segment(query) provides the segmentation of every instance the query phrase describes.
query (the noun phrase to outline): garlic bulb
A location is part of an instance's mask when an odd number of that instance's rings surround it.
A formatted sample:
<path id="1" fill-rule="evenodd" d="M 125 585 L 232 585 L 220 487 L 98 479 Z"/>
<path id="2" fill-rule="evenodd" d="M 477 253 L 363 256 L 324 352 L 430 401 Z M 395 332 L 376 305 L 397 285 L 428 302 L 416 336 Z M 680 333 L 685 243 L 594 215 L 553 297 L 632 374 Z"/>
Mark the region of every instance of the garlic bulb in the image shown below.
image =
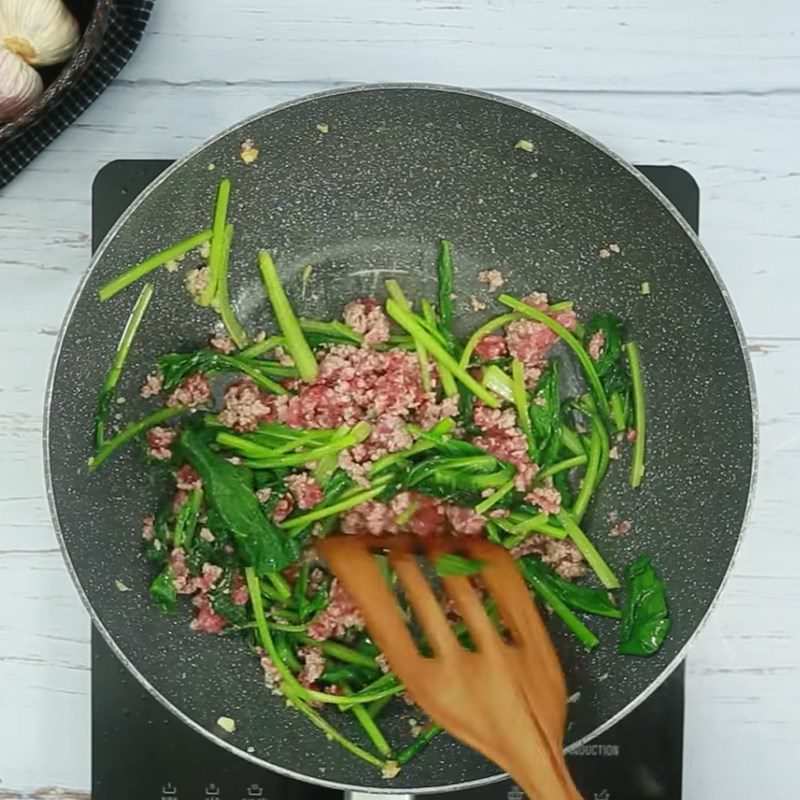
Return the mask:
<path id="1" fill-rule="evenodd" d="M 19 55 L 29 64 L 36 66 L 46 66 L 60 63 L 68 59 L 78 44 L 80 37 L 80 29 L 77 21 L 61 0 L 0 0 L 0 43 L 8 50 Z"/>
<path id="2" fill-rule="evenodd" d="M 0 46 L 0 121 L 9 122 L 13 120 L 25 111 L 43 92 L 43 81 L 38 72 L 21 58 Z"/>

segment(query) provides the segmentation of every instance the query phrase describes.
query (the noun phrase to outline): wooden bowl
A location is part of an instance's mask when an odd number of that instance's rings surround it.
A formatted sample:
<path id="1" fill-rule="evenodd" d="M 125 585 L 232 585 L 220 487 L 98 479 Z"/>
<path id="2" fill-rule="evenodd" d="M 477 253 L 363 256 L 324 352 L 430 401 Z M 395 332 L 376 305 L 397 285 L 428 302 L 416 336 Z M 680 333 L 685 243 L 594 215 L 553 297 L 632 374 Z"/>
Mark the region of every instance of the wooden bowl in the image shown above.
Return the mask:
<path id="1" fill-rule="evenodd" d="M 43 68 L 39 70 L 45 84 L 45 90 L 42 96 L 20 116 L 13 121 L 4 124 L 0 123 L 0 145 L 20 134 L 59 103 L 68 89 L 73 85 L 86 70 L 101 47 L 107 28 L 113 0 L 64 0 L 67 6 L 79 22 L 83 35 L 76 50 L 66 63 Z"/>

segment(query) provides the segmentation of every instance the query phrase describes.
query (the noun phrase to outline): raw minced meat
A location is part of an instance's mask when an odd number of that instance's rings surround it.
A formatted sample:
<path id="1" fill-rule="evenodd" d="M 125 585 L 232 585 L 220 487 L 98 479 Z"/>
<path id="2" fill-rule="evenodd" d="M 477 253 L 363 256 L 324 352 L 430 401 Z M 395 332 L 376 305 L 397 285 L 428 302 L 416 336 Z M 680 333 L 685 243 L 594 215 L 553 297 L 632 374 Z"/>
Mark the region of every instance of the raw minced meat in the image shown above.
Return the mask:
<path id="1" fill-rule="evenodd" d="M 260 422 L 278 421 L 282 410 L 284 414 L 287 401 L 284 396 L 263 394 L 250 378 L 243 378 L 229 385 L 224 393 L 224 407 L 218 416 L 221 423 L 241 433 L 255 430 Z"/>
<path id="2" fill-rule="evenodd" d="M 298 653 L 303 663 L 303 667 L 297 677 L 302 686 L 312 687 L 324 672 L 326 664 L 325 657 L 321 648 L 316 646 L 307 646 L 299 649 Z"/>
<path id="3" fill-rule="evenodd" d="M 323 492 L 312 476 L 306 473 L 300 473 L 287 476 L 286 481 L 288 487 L 299 509 L 307 510 L 312 508 L 321 502 L 324 498 Z"/>
<path id="4" fill-rule="evenodd" d="M 501 271 L 497 269 L 491 269 L 487 270 L 484 270 L 478 273 L 478 281 L 485 284 L 490 292 L 493 292 L 499 289 L 504 283 L 504 277 Z"/>
<path id="5" fill-rule="evenodd" d="M 209 339 L 209 344 L 211 348 L 220 353 L 227 355 L 234 353 L 238 348 L 230 335 L 221 331 L 215 331 Z"/>
<path id="6" fill-rule="evenodd" d="M 166 405 L 169 407 L 194 407 L 211 400 L 211 391 L 209 383 L 206 377 L 200 373 L 194 373 L 186 378 L 174 391 L 168 399 Z"/>
<path id="7" fill-rule="evenodd" d="M 526 437 L 516 425 L 516 416 L 512 409 L 493 409 L 481 404 L 476 404 L 473 413 L 473 421 L 483 432 L 473 440 L 475 444 L 501 460 L 506 461 L 516 467 L 515 486 L 520 491 L 526 491 L 538 470 L 538 466 L 532 462 L 528 454 L 528 445 Z"/>
<path id="8" fill-rule="evenodd" d="M 155 534 L 155 517 L 152 515 L 147 515 L 142 519 L 141 532 L 142 538 L 146 541 L 153 541 Z"/>
<path id="9" fill-rule="evenodd" d="M 184 285 L 188 293 L 196 300 L 200 297 L 208 284 L 209 276 L 209 269 L 206 265 L 189 271 L 185 277 Z"/>
<path id="10" fill-rule="evenodd" d="M 145 437 L 146 439 L 148 455 L 157 460 L 167 460 L 172 457 L 172 452 L 171 448 L 177 437 L 177 431 L 173 429 L 160 426 L 155 426 L 148 430 Z"/>
<path id="11" fill-rule="evenodd" d="M 192 603 L 197 610 L 194 618 L 190 624 L 190 628 L 195 631 L 219 634 L 227 624 L 226 620 L 212 609 L 210 598 L 205 594 L 198 594 L 192 599 Z"/>
<path id="12" fill-rule="evenodd" d="M 544 513 L 551 515 L 555 515 L 560 511 L 562 499 L 560 492 L 554 488 L 546 486 L 539 486 L 531 490 L 525 497 L 526 502 L 535 505 Z"/>
<path id="13" fill-rule="evenodd" d="M 140 389 L 140 396 L 146 399 L 157 395 L 162 391 L 163 385 L 163 376 L 158 373 L 152 373 L 147 375 L 144 383 Z"/>
<path id="14" fill-rule="evenodd" d="M 291 493 L 287 493 L 277 503 L 273 511 L 272 518 L 275 523 L 279 523 L 286 519 L 291 513 L 294 507 L 294 499 Z"/>
<path id="15" fill-rule="evenodd" d="M 552 566 L 558 575 L 569 580 L 580 577 L 586 573 L 586 566 L 582 556 L 575 545 L 568 539 L 558 539 L 542 534 L 532 534 L 511 551 L 512 557 L 517 558 L 525 555 L 538 554 L 543 562 Z"/>
<path id="16" fill-rule="evenodd" d="M 349 628 L 363 628 L 365 623 L 360 612 L 337 578 L 334 578 L 331 584 L 329 603 L 310 625 L 308 629 L 309 636 L 315 640 L 322 641 L 332 637 L 341 638 Z"/>
<path id="17" fill-rule="evenodd" d="M 188 492 L 202 488 L 202 481 L 199 475 L 192 465 L 184 463 L 176 473 L 176 487 L 181 490 Z"/>
<path id="18" fill-rule="evenodd" d="M 610 536 L 615 538 L 626 534 L 630 531 L 632 527 L 632 523 L 627 520 L 623 520 L 612 527 L 609 532 Z"/>
<path id="19" fill-rule="evenodd" d="M 423 387 L 418 363 L 415 354 L 399 350 L 374 351 L 347 345 L 335 345 L 320 358 L 317 379 L 299 386 L 299 393 L 289 399 L 285 421 L 290 426 L 300 428 L 337 428 L 343 424 L 352 425 L 361 420 L 374 421 L 393 415 L 407 421 L 417 421 L 430 401 Z"/>
<path id="20" fill-rule="evenodd" d="M 371 346 L 388 342 L 390 335 L 390 323 L 380 303 L 371 297 L 349 302 L 345 307 L 343 317 L 345 323 L 358 334 L 364 335 L 364 346 Z"/>
<path id="21" fill-rule="evenodd" d="M 525 364 L 533 364 L 538 366 L 546 356 L 548 351 L 558 340 L 559 336 L 543 323 L 528 319 L 521 319 L 510 322 L 506 329 L 506 343 L 510 354 Z M 554 319 L 570 331 L 574 330 L 577 323 L 577 317 L 573 311 L 568 310 L 551 315 Z"/>
<path id="22" fill-rule="evenodd" d="M 475 347 L 474 351 L 477 356 L 484 361 L 488 361 L 499 358 L 507 354 L 508 350 L 504 337 L 497 334 L 488 334 L 481 339 Z"/>
<path id="23" fill-rule="evenodd" d="M 601 330 L 597 330 L 590 337 L 587 347 L 587 351 L 590 357 L 594 360 L 598 360 L 602 354 L 605 343 L 605 333 Z"/>

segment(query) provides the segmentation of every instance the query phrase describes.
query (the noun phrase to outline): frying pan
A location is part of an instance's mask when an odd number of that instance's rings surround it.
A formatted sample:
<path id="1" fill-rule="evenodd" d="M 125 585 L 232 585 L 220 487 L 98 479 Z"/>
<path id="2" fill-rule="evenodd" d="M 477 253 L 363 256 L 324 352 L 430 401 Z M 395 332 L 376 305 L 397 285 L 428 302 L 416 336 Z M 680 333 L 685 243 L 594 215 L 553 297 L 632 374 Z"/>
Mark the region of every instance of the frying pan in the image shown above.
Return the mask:
<path id="1" fill-rule="evenodd" d="M 231 295 L 244 326 L 255 332 L 273 325 L 253 260 L 259 247 L 274 250 L 288 292 L 302 315 L 335 319 L 347 299 L 381 292 L 383 278 L 397 277 L 411 297 L 434 296 L 437 239 L 451 238 L 456 255 L 458 332 L 465 335 L 492 312 L 469 311 L 468 295 L 481 293 L 476 273 L 489 267 L 502 270 L 507 292 L 521 296 L 537 288 L 574 301 L 582 317 L 607 309 L 623 318 L 642 352 L 649 418 L 647 477 L 642 490 L 630 489 L 625 464 L 617 464 L 599 491 L 585 525 L 606 558 L 618 571 L 640 552 L 651 553 L 667 584 L 674 628 L 659 654 L 645 660 L 617 655 L 613 621 L 591 620 L 603 643 L 592 653 L 583 652 L 555 620 L 551 628 L 575 701 L 566 743 L 573 747 L 608 727 L 648 695 L 676 665 L 719 592 L 736 549 L 749 501 L 754 463 L 754 407 L 752 381 L 740 327 L 720 279 L 699 242 L 671 205 L 640 173 L 587 136 L 536 110 L 497 97 L 439 86 L 370 86 L 320 94 L 256 115 L 207 143 L 170 168 L 138 198 L 101 245 L 67 315 L 55 355 L 48 395 L 45 452 L 52 513 L 68 565 L 96 625 L 131 672 L 165 705 L 189 725 L 242 757 L 289 775 L 324 785 L 373 791 L 425 793 L 485 783 L 502 777 L 496 767 L 449 737 L 443 737 L 389 782 L 346 753 L 264 688 L 260 667 L 243 642 L 190 632 L 187 611 L 171 618 L 157 612 L 146 597 L 151 570 L 139 556 L 140 519 L 167 497 L 169 483 L 151 475 L 132 446 L 96 474 L 86 472 L 96 397 L 137 291 L 127 291 L 100 305 L 97 289 L 120 269 L 208 225 L 217 182 L 225 174 L 235 181 L 230 215 L 238 225 L 231 266 Z M 146 412 L 136 390 L 160 353 L 203 345 L 215 319 L 188 301 L 179 275 L 162 274 L 124 375 L 124 416 L 130 420 Z M 390 737 L 408 737 L 407 713 L 398 707 L 386 724 Z M 631 534 L 611 539 L 608 518 L 611 511 L 634 521 Z M 238 160 L 239 144 L 248 137 L 254 139 L 262 155 L 249 167 Z M 222 714 L 235 718 L 236 732 L 224 735 L 214 722 Z M 601 260 L 598 249 L 617 243 L 622 252 Z M 534 143 L 533 153 L 514 148 L 520 138 Z M 313 277 L 304 286 L 299 273 L 313 263 Z M 642 282 L 650 282 L 651 295 L 641 295 Z M 118 579 L 134 590 L 118 592 Z"/>

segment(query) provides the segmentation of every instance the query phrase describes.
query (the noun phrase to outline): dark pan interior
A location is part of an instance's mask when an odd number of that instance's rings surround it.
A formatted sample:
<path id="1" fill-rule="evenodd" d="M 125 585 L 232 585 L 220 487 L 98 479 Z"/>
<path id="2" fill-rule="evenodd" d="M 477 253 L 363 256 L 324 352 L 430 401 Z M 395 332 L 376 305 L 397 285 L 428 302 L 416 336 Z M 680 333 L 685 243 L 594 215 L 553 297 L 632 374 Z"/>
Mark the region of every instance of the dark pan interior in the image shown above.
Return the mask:
<path id="1" fill-rule="evenodd" d="M 54 368 L 47 424 L 50 487 L 56 519 L 73 572 L 101 627 L 130 667 L 151 690 L 199 730 L 259 763 L 318 782 L 416 791 L 490 779 L 498 768 L 445 736 L 388 783 L 330 741 L 263 687 L 260 667 L 243 644 L 189 631 L 189 611 L 167 618 L 151 608 L 146 591 L 151 571 L 139 556 L 139 522 L 170 489 L 148 474 L 133 446 L 95 475 L 86 474 L 97 391 L 137 292 L 131 288 L 101 306 L 96 289 L 127 265 L 208 225 L 217 181 L 226 174 L 234 180 L 231 215 L 236 224 L 230 289 L 239 314 L 251 331 L 273 328 L 253 258 L 261 246 L 273 249 L 290 296 L 303 315 L 334 319 L 347 299 L 381 292 L 383 278 L 394 275 L 413 297 L 434 295 L 436 240 L 442 235 L 454 241 L 459 325 L 463 334 L 497 310 L 470 312 L 469 294 L 482 294 L 477 271 L 498 267 L 506 277 L 505 291 L 521 296 L 539 288 L 555 299 L 573 298 L 582 317 L 609 309 L 625 319 L 642 352 L 649 414 L 648 478 L 640 492 L 629 489 L 626 460 L 614 464 L 585 525 L 617 572 L 641 551 L 650 553 L 667 581 L 674 628 L 663 650 L 650 660 L 617 655 L 613 624 L 591 619 L 603 642 L 592 654 L 582 652 L 556 621 L 551 627 L 573 692 L 581 692 L 571 709 L 570 744 L 592 735 L 636 701 L 675 661 L 710 607 L 736 548 L 748 501 L 753 461 L 753 412 L 748 368 L 735 319 L 715 274 L 690 233 L 637 173 L 585 137 L 536 112 L 496 98 L 428 87 L 378 87 L 321 95 L 265 113 L 196 151 L 150 188 L 101 247 L 68 318 Z M 215 319 L 189 302 L 179 274 L 162 273 L 123 378 L 124 418 L 133 419 L 149 408 L 136 392 L 158 353 L 201 345 Z M 261 150 L 257 163 L 246 167 L 237 157 L 240 142 L 250 136 Z M 608 537 L 610 511 L 635 523 L 629 536 Z M 408 735 L 407 714 L 399 709 L 389 724 L 390 734 Z M 223 735 L 214 722 L 222 713 L 236 719 L 236 733 Z M 614 242 L 622 253 L 603 261 L 597 250 Z M 534 142 L 533 154 L 513 148 L 519 138 Z M 299 271 L 313 263 L 313 275 L 304 290 Z M 114 587 L 118 579 L 134 589 L 123 594 Z M 651 295 L 640 294 L 641 282 L 650 281 Z M 328 123 L 329 134 L 317 132 L 316 123 Z"/>

